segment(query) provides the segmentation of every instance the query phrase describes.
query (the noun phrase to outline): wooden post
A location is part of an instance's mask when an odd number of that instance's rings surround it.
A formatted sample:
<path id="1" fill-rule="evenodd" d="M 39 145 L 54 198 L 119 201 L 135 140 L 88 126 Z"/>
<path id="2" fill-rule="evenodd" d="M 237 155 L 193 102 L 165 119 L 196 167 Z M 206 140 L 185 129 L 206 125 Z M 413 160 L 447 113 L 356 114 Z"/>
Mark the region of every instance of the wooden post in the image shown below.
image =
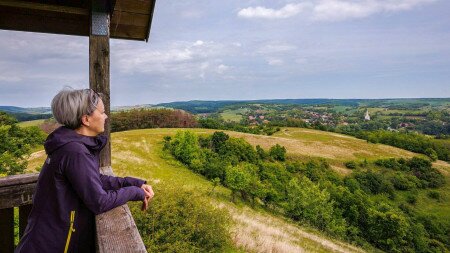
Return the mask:
<path id="1" fill-rule="evenodd" d="M 28 221 L 28 217 L 31 211 L 32 207 L 31 203 L 30 205 L 26 205 L 22 206 L 19 207 L 19 238 L 22 238 L 23 235 Z"/>
<path id="2" fill-rule="evenodd" d="M 11 253 L 14 251 L 14 208 L 8 208 L 4 209 L 0 209 L 0 252 Z"/>
<path id="3" fill-rule="evenodd" d="M 89 74 L 90 88 L 104 95 L 103 100 L 105 107 L 105 113 L 110 116 L 110 57 L 109 34 L 110 18 L 107 1 L 93 0 L 90 19 L 89 54 Z M 110 121 L 108 118 L 105 123 L 105 133 L 108 138 L 108 142 L 100 154 L 100 166 L 111 166 L 111 155 L 110 132 Z"/>
<path id="4" fill-rule="evenodd" d="M 90 88 L 96 91 L 105 94 L 103 100 L 105 107 L 105 112 L 110 115 L 110 58 L 109 35 L 110 13 L 107 5 L 108 1 L 100 0 L 92 0 L 92 5 L 90 19 L 89 54 Z M 142 253 L 147 252 L 140 236 L 129 209 L 127 205 L 123 205 L 107 212 L 96 216 L 96 242 L 97 252 L 101 253 L 112 252 L 137 252 Z M 102 174 L 114 175 L 111 168 L 111 146 L 109 140 L 107 144 L 100 154 L 100 170 Z M 105 133 L 110 140 L 110 120 L 105 121 Z"/>

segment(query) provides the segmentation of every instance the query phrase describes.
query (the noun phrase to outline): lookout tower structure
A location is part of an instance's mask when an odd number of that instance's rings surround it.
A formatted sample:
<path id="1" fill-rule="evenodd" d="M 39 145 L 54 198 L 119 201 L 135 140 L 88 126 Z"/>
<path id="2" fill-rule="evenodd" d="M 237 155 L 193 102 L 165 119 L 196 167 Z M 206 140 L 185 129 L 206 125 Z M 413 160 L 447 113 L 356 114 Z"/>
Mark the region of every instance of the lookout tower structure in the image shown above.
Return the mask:
<path id="1" fill-rule="evenodd" d="M 104 94 L 103 100 L 106 113 L 110 114 L 110 38 L 143 41 L 148 42 L 156 0 L 0 0 L 0 29 L 7 30 L 81 36 L 89 37 L 89 87 L 96 91 Z M 0 248 L 2 252 L 14 252 L 14 207 L 19 207 L 19 234 L 22 235 L 26 226 L 26 221 L 32 205 L 32 195 L 36 186 L 38 174 L 28 174 L 0 178 Z M 123 205 L 103 214 L 96 216 L 97 251 L 101 253 L 108 252 L 147 252 L 127 205 Z M 100 154 L 100 172 L 104 174 L 113 174 L 111 166 L 111 146 L 109 141 Z M 105 133 L 110 140 L 110 123 L 108 119 L 105 124 Z"/>

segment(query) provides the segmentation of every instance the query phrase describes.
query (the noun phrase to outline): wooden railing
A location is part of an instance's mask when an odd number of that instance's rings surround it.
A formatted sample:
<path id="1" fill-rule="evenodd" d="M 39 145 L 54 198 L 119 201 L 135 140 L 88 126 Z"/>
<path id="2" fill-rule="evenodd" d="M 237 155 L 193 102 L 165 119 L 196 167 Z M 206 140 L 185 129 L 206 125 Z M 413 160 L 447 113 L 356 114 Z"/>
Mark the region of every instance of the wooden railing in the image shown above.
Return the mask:
<path id="1" fill-rule="evenodd" d="M 4 252 L 8 253 L 14 251 L 14 207 L 19 207 L 19 235 L 21 238 L 27 224 L 27 219 L 32 207 L 32 199 L 39 173 L 31 174 L 17 175 L 0 178 L 0 253 Z M 118 252 L 122 253 L 131 252 L 147 252 L 136 226 L 128 206 L 125 204 L 102 214 L 96 216 L 97 248 L 97 252 L 101 253 Z M 101 174 L 113 175 L 111 167 L 104 167 L 100 169 Z"/>

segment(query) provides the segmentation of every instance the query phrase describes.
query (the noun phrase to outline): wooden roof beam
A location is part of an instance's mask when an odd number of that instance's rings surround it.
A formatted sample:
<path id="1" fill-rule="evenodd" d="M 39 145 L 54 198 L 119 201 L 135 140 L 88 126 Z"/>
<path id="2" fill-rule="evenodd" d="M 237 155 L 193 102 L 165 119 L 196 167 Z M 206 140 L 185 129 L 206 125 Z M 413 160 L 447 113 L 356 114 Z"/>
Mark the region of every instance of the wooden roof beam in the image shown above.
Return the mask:
<path id="1" fill-rule="evenodd" d="M 67 6 L 53 5 L 39 3 L 31 2 L 18 1 L 4 0 L 0 0 L 0 6 L 10 7 L 23 9 L 47 11 L 57 13 L 62 13 L 88 16 L 89 14 L 89 10 L 85 8 L 71 7 Z"/>

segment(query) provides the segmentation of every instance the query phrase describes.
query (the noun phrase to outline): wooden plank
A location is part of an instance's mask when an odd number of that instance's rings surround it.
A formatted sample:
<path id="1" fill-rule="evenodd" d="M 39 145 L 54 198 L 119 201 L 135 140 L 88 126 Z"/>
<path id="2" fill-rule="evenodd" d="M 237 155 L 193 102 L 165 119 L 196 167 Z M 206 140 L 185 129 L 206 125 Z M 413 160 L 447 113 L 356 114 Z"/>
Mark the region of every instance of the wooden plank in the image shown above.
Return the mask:
<path id="1" fill-rule="evenodd" d="M 9 208 L 5 209 L 0 209 L 0 243 L 0 248 L 1 252 L 10 253 L 14 252 L 14 208 Z"/>
<path id="2" fill-rule="evenodd" d="M 117 11 L 129 12 L 133 13 L 146 14 L 148 15 L 153 11 L 152 8 L 154 5 L 154 1 L 152 0 L 116 0 L 115 9 L 114 7 L 114 12 Z"/>
<path id="3" fill-rule="evenodd" d="M 25 205 L 32 204 L 32 200 L 33 196 L 37 183 L 30 183 L 28 184 L 16 185 L 4 187 L 0 187 L 0 209 L 7 208 L 15 207 Z"/>
<path id="4" fill-rule="evenodd" d="M 19 237 L 20 239 L 23 235 L 28 221 L 28 217 L 31 211 L 32 207 L 31 203 L 30 205 L 26 205 L 22 206 L 19 207 Z"/>
<path id="5" fill-rule="evenodd" d="M 55 34 L 78 35 L 82 35 L 87 36 L 89 33 L 89 21 L 88 16 L 66 15 L 38 12 L 28 13 L 5 7 L 0 7 L 0 29 L 9 30 L 33 32 L 51 33 Z"/>
<path id="6" fill-rule="evenodd" d="M 96 216 L 97 243 L 99 248 L 99 252 L 147 252 L 144 244 L 135 223 L 128 206 L 126 204 Z M 100 172 L 103 174 L 115 176 L 114 175 L 110 166 L 100 168 Z"/>
<path id="7" fill-rule="evenodd" d="M 15 185 L 25 184 L 38 182 L 37 181 L 38 177 L 39 177 L 39 173 L 30 173 L 28 174 L 14 175 L 0 178 L 0 188 L 3 187 Z"/>
<path id="8" fill-rule="evenodd" d="M 85 15 L 85 16 L 89 15 L 89 10 L 86 8 L 82 8 L 67 6 L 57 5 L 53 5 L 41 3 L 31 2 L 22 1 L 0 0 L 0 6 L 11 7 L 23 9 L 27 9 L 28 11 L 35 10 L 41 10 L 53 12 L 64 13 L 81 15 Z"/>
<path id="9" fill-rule="evenodd" d="M 126 25 L 141 26 L 147 28 L 149 21 L 149 15 L 139 14 L 133 14 L 126 12 L 114 12 L 113 16 L 111 18 L 111 29 L 113 29 L 115 24 L 116 25 Z"/>
<path id="10" fill-rule="evenodd" d="M 124 25 L 117 25 L 116 29 L 111 31 L 111 35 L 115 38 L 133 39 L 137 39 L 144 40 L 147 32 L 147 28 L 145 27 L 132 26 Z"/>

